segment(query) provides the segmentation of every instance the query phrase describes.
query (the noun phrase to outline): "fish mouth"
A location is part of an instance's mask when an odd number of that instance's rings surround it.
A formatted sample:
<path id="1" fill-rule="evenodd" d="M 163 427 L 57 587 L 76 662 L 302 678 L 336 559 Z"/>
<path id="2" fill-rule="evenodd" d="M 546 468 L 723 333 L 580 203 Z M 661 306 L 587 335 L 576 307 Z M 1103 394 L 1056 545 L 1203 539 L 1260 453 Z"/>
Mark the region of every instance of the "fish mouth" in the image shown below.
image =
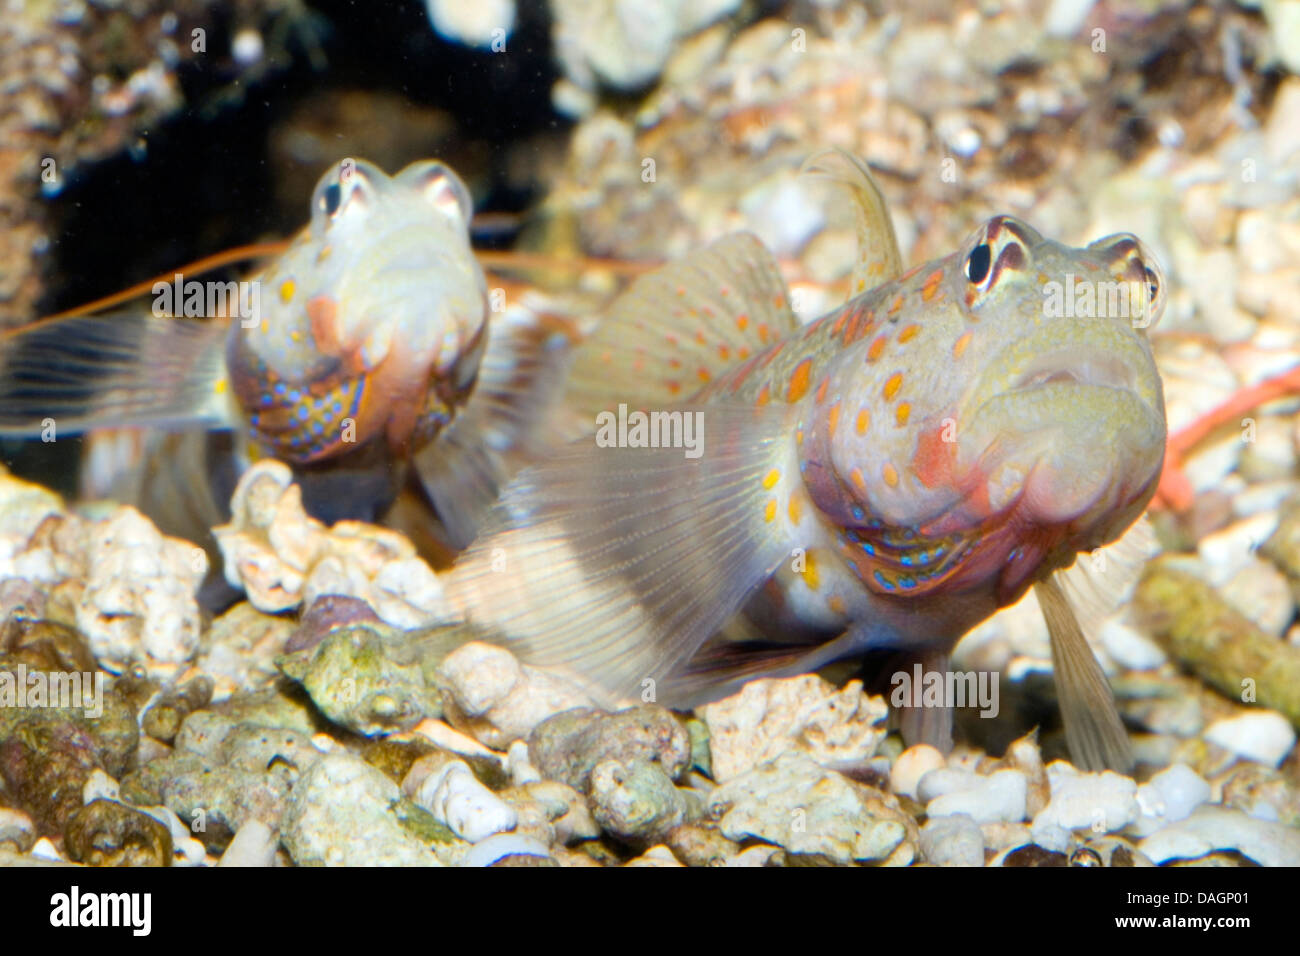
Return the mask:
<path id="1" fill-rule="evenodd" d="M 1035 357 L 1013 383 L 1012 391 L 1030 391 L 1054 385 L 1068 385 L 1107 388 L 1133 391 L 1136 383 L 1136 373 L 1127 363 L 1110 351 L 1080 347 L 1052 351 Z"/>

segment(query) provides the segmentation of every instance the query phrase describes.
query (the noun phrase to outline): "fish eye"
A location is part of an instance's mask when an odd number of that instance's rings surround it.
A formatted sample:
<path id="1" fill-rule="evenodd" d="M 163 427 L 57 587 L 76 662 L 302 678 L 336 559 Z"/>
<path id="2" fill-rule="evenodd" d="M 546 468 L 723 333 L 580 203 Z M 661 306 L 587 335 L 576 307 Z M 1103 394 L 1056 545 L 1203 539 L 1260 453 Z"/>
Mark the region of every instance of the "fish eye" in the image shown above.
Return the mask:
<path id="1" fill-rule="evenodd" d="M 332 217 L 337 213 L 341 205 L 342 197 L 342 192 L 340 187 L 336 182 L 325 188 L 321 196 L 320 202 L 320 206 L 322 210 L 327 216 Z"/>
<path id="2" fill-rule="evenodd" d="M 976 284 L 983 282 L 988 275 L 991 265 L 991 251 L 988 243 L 982 243 L 973 249 L 966 260 L 965 269 L 965 275 L 970 282 Z"/>

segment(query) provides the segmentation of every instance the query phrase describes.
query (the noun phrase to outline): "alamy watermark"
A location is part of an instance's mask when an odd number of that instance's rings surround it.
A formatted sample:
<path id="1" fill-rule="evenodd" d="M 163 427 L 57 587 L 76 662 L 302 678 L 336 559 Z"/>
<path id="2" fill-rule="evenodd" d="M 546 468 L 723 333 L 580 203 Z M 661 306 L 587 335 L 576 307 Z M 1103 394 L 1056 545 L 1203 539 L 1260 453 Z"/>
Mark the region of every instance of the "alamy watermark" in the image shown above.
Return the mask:
<path id="1" fill-rule="evenodd" d="M 627 404 L 619 404 L 617 413 L 603 410 L 596 417 L 596 446 L 603 448 L 682 448 L 687 459 L 699 458 L 702 454 L 704 437 L 704 412 L 683 410 L 643 412 L 638 410 L 629 413 Z"/>
<path id="2" fill-rule="evenodd" d="M 79 885 L 71 885 L 69 893 L 56 893 L 50 899 L 50 925 L 54 927 L 122 927 L 131 929 L 134 936 L 149 936 L 151 931 L 152 895 L 148 892 L 81 892 Z"/>
<path id="3" fill-rule="evenodd" d="M 890 704 L 895 707 L 932 708 L 952 708 L 979 707 L 981 718 L 996 718 L 999 711 L 999 673 L 986 671 L 973 672 L 926 670 L 917 662 L 910 671 L 897 671 L 891 677 Z"/>
<path id="4" fill-rule="evenodd" d="M 1044 314 L 1049 317 L 1110 318 L 1123 318 L 1131 320 L 1135 328 L 1144 328 L 1150 325 L 1145 284 L 1139 281 L 1097 281 L 1080 279 L 1070 272 L 1064 276 L 1064 282 L 1053 280 L 1043 284 Z"/>
<path id="5" fill-rule="evenodd" d="M 88 718 L 100 718 L 103 714 L 104 675 L 103 671 L 79 672 L 28 670 L 25 664 L 20 663 L 15 671 L 0 670 L 0 708 L 82 708 Z"/>
<path id="6" fill-rule="evenodd" d="M 176 273 L 172 283 L 160 281 L 153 284 L 152 291 L 154 296 L 152 311 L 155 317 L 201 317 L 212 318 L 229 317 L 238 318 L 242 327 L 253 328 L 261 322 L 261 302 L 260 281 L 209 281 L 185 280 L 181 273 Z"/>

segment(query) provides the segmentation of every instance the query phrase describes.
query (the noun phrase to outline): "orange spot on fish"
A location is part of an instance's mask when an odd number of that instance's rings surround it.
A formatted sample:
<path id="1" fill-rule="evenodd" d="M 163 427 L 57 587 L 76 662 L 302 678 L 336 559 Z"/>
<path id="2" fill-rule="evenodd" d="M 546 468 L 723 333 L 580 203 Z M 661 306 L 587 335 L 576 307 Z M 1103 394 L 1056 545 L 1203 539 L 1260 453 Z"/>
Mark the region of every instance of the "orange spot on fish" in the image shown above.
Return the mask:
<path id="1" fill-rule="evenodd" d="M 742 346 L 737 348 L 737 356 L 741 361 L 749 358 L 751 354 L 751 351 L 748 347 Z"/>
<path id="2" fill-rule="evenodd" d="M 323 295 L 312 298 L 307 304 L 307 315 L 314 342 L 319 350 L 327 354 L 338 355 L 342 345 L 339 326 L 337 304 L 331 299 Z"/>
<path id="3" fill-rule="evenodd" d="M 917 448 L 911 465 L 921 483 L 928 488 L 936 487 L 950 482 L 952 478 L 955 443 L 943 441 L 944 425 L 922 432 L 918 437 Z"/>
<path id="4" fill-rule="evenodd" d="M 840 404 L 837 400 L 828 410 L 828 436 L 833 439 L 836 433 L 840 408 Z"/>
<path id="5" fill-rule="evenodd" d="M 844 599 L 839 595 L 833 595 L 828 600 L 828 606 L 832 613 L 839 615 L 844 614 L 846 609 Z"/>
<path id="6" fill-rule="evenodd" d="M 874 312 L 868 310 L 864 311 L 859 311 L 855 316 L 850 328 L 846 344 L 850 342 L 856 341 L 866 334 L 874 325 Z"/>
<path id="7" fill-rule="evenodd" d="M 681 389 L 680 383 L 675 381 L 667 381 L 666 384 L 670 394 L 676 395 L 680 393 Z"/>
<path id="8" fill-rule="evenodd" d="M 887 342 L 887 337 L 883 334 L 878 336 L 874 339 L 869 347 L 867 355 L 868 361 L 876 361 L 883 352 Z"/>
<path id="9" fill-rule="evenodd" d="M 780 481 L 780 470 L 773 467 L 764 477 L 761 483 L 764 489 L 770 490 Z"/>
<path id="10" fill-rule="evenodd" d="M 815 399 L 818 404 L 823 403 L 828 389 L 830 379 L 827 375 L 821 381 L 815 394 Z"/>
<path id="11" fill-rule="evenodd" d="M 850 477 L 853 483 L 860 491 L 866 491 L 866 485 L 864 477 L 860 469 L 855 466 L 850 470 Z"/>
<path id="12" fill-rule="evenodd" d="M 756 403 L 759 406 L 765 406 L 769 404 L 770 400 L 770 390 L 768 384 L 764 384 L 758 393 Z"/>
<path id="13" fill-rule="evenodd" d="M 760 322 L 757 327 L 758 335 L 760 342 L 765 345 L 768 343 L 771 337 L 771 332 L 769 326 L 764 322 Z"/>
<path id="14" fill-rule="evenodd" d="M 928 302 L 932 300 L 938 290 L 944 275 L 943 269 L 938 269 L 927 277 L 922 288 L 922 297 L 923 301 Z"/>
<path id="15" fill-rule="evenodd" d="M 279 288 L 280 299 L 283 303 L 288 304 L 293 298 L 296 289 L 296 285 L 293 279 L 286 279 L 281 284 Z"/>
<path id="16" fill-rule="evenodd" d="M 739 330 L 744 331 L 747 329 L 749 322 L 749 318 L 747 313 L 741 313 L 735 318 L 736 325 Z"/>
<path id="17" fill-rule="evenodd" d="M 897 406 L 896 413 L 896 421 L 899 426 L 906 425 L 909 419 L 911 407 L 910 403 L 902 402 Z"/>
<path id="18" fill-rule="evenodd" d="M 788 508 L 788 513 L 790 522 L 796 525 L 800 522 L 802 514 L 802 504 L 799 494 L 792 494 L 789 499 Z"/>
<path id="19" fill-rule="evenodd" d="M 810 357 L 802 360 L 794 369 L 789 384 L 787 400 L 792 403 L 801 399 L 808 390 L 812 359 Z"/>
<path id="20" fill-rule="evenodd" d="M 855 428 L 858 435 L 863 435 L 868 431 L 870 424 L 870 413 L 868 409 L 863 408 L 858 411 L 856 418 Z"/>
<path id="21" fill-rule="evenodd" d="M 953 359 L 959 359 L 962 355 L 968 346 L 972 337 L 972 332 L 967 331 L 958 338 L 954 344 L 952 351 Z"/>
<path id="22" fill-rule="evenodd" d="M 708 369 L 702 367 L 697 370 L 697 376 L 702 383 L 707 383 L 711 380 L 712 376 Z"/>
<path id="23" fill-rule="evenodd" d="M 892 488 L 897 487 L 899 480 L 898 472 L 894 466 L 890 463 L 886 463 L 883 467 L 882 472 L 882 476 L 887 485 Z"/>
<path id="24" fill-rule="evenodd" d="M 850 310 L 846 309 L 842 309 L 831 328 L 831 333 L 832 337 L 838 337 L 843 329 L 850 315 Z"/>
<path id="25" fill-rule="evenodd" d="M 775 519 L 777 511 L 777 503 L 775 499 L 769 499 L 765 506 L 764 513 L 765 521 L 771 523 Z"/>
<path id="26" fill-rule="evenodd" d="M 901 309 L 904 303 L 904 296 L 900 294 L 895 297 L 886 313 L 891 316 L 896 316 Z"/>
<path id="27" fill-rule="evenodd" d="M 718 346 L 718 354 L 721 361 L 730 361 L 731 355 L 731 350 L 727 345 L 723 344 Z"/>
<path id="28" fill-rule="evenodd" d="M 901 387 L 903 380 L 903 376 L 901 372 L 895 372 L 887 381 L 883 390 L 883 395 L 886 400 L 892 400 L 898 393 Z"/>
<path id="29" fill-rule="evenodd" d="M 703 331 L 697 331 L 695 335 L 695 339 L 698 344 L 702 345 L 706 345 L 706 338 Z"/>
<path id="30" fill-rule="evenodd" d="M 919 326 L 915 324 L 910 324 L 902 329 L 899 334 L 898 339 L 899 343 L 906 343 L 913 339 L 919 331 Z"/>

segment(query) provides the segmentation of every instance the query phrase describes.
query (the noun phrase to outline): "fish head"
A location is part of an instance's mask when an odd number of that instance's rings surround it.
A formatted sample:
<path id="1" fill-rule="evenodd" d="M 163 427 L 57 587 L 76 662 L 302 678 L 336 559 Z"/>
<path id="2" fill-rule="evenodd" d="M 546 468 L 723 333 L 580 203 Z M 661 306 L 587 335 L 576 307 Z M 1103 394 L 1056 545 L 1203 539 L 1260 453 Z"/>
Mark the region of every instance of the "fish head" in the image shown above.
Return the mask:
<path id="1" fill-rule="evenodd" d="M 1004 553 L 988 557 L 1003 562 L 999 590 L 1008 601 L 1043 572 L 1073 562 L 1075 555 L 1112 541 L 1140 515 L 1154 491 L 1162 466 L 1166 440 L 1163 388 L 1146 333 L 1159 319 L 1165 300 L 1164 276 L 1153 254 L 1134 236 L 1124 232 L 1076 249 L 1044 238 L 1011 216 L 991 219 L 962 250 L 963 305 L 971 328 L 975 373 L 957 404 L 952 474 L 966 493 L 958 512 L 965 523 L 1003 529 Z"/>
<path id="2" fill-rule="evenodd" d="M 1013 600 L 1050 564 L 1066 565 L 1078 554 L 1114 539 L 1138 517 L 1153 492 L 1162 465 L 1166 433 L 1162 387 L 1146 334 L 1164 308 L 1164 280 L 1156 260 L 1135 237 L 1121 233 L 1076 249 L 1048 239 L 1014 217 L 998 215 L 984 223 L 955 254 L 916 269 L 872 298 L 876 314 L 890 316 L 840 359 L 827 400 L 841 405 L 829 430 L 815 413 L 806 445 L 805 482 L 818 506 L 874 557 L 868 580 L 888 554 L 901 574 L 887 579 L 909 588 L 997 586 L 999 602 Z"/>
<path id="3" fill-rule="evenodd" d="M 334 304 L 333 330 L 340 340 L 358 349 L 360 364 L 368 371 L 391 358 L 406 368 L 423 371 L 458 388 L 472 384 L 482 346 L 487 309 L 486 281 L 469 244 L 469 226 L 472 210 L 469 192 L 459 177 L 443 163 L 432 160 L 413 163 L 391 178 L 365 160 L 346 160 L 319 180 L 314 194 L 310 231 L 319 246 L 316 293 Z"/>
<path id="4" fill-rule="evenodd" d="M 262 280 L 271 284 L 258 324 L 233 329 L 227 349 L 233 384 L 242 407 L 250 414 L 256 438 L 271 454 L 289 461 L 317 461 L 343 450 L 341 422 L 355 422 L 357 444 L 383 434 L 391 447 L 405 453 L 429 441 L 462 404 L 474 384 L 486 342 L 487 293 L 485 277 L 469 243 L 471 200 L 465 185 L 451 169 L 437 161 L 416 162 L 392 177 L 368 161 L 346 159 L 321 177 L 312 196 L 312 221 Z"/>

